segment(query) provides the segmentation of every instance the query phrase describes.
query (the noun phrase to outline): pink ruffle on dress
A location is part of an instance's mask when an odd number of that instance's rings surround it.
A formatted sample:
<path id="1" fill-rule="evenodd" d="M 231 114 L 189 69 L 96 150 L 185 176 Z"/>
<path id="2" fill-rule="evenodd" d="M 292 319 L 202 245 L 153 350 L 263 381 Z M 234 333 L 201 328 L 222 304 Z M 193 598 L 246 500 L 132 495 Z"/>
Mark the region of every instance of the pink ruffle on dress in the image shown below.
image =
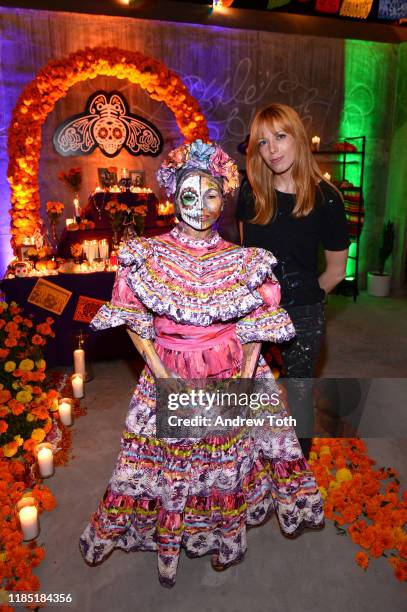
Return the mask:
<path id="1" fill-rule="evenodd" d="M 317 529 L 323 527 L 322 501 L 313 475 L 303 455 L 294 431 L 291 427 L 244 428 L 225 435 L 196 439 L 157 439 L 156 434 L 155 406 L 156 392 L 154 380 L 149 369 L 145 367 L 132 397 L 121 442 L 121 449 L 116 466 L 103 498 L 80 539 L 80 547 L 85 560 L 92 565 L 101 562 L 115 549 L 157 551 L 159 580 L 165 587 L 174 585 L 181 547 L 192 557 L 213 553 L 219 563 L 226 566 L 242 558 L 246 551 L 246 527 L 260 525 L 275 513 L 283 533 L 290 536 L 298 534 L 306 527 Z M 276 260 L 269 252 L 256 248 L 244 249 L 225 241 L 215 232 L 206 240 L 193 241 L 176 228 L 171 233 L 156 238 L 131 241 L 122 251 L 111 302 L 101 308 L 91 324 L 96 330 L 124 324 L 141 336 L 153 340 L 157 352 L 164 364 L 181 378 L 227 378 L 240 375 L 244 343 L 268 340 L 282 342 L 294 336 L 295 332 L 287 313 L 279 307 L 279 286 L 272 272 Z M 266 380 L 271 392 L 278 390 L 265 360 L 260 358 L 255 376 Z M 286 416 L 282 407 L 278 416 Z"/>

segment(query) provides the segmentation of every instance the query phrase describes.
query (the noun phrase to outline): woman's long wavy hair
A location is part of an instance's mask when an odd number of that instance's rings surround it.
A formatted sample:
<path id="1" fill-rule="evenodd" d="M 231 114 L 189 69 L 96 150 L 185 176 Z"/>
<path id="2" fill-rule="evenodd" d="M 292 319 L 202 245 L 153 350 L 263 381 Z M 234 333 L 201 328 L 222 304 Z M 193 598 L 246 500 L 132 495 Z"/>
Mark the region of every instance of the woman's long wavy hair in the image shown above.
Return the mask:
<path id="1" fill-rule="evenodd" d="M 296 217 L 302 217 L 308 215 L 315 206 L 315 194 L 319 180 L 325 180 L 312 154 L 310 140 L 301 119 L 295 110 L 287 105 L 279 104 L 272 104 L 257 113 L 252 123 L 247 152 L 247 175 L 254 193 L 255 203 L 255 215 L 251 223 L 263 225 L 269 223 L 276 213 L 276 197 L 274 187 L 274 174 L 262 159 L 259 149 L 259 142 L 264 136 L 264 127 L 273 132 L 281 130 L 294 137 L 296 145 L 296 152 L 295 159 L 292 169 L 292 177 L 295 185 L 296 201 L 292 214 Z"/>

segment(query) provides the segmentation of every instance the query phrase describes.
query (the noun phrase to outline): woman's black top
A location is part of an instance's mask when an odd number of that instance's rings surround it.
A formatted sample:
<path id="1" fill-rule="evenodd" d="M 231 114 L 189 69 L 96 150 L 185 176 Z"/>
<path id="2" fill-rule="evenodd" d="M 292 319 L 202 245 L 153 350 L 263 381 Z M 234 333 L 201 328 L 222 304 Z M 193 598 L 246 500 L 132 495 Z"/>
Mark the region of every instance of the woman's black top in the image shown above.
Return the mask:
<path id="1" fill-rule="evenodd" d="M 266 225 L 249 223 L 255 213 L 254 196 L 250 185 L 247 180 L 242 183 L 238 198 L 236 216 L 238 220 L 244 222 L 244 246 L 264 248 L 272 252 L 278 261 L 274 272 L 280 283 L 282 292 L 281 306 L 297 306 L 318 303 L 324 299 L 325 293 L 318 283 L 318 250 L 321 243 L 325 250 L 340 251 L 349 247 L 349 242 L 346 217 L 342 198 L 327 182 L 321 181 L 317 187 L 315 208 L 306 216 L 297 218 L 291 215 L 295 204 L 295 194 L 288 194 L 276 190 L 277 209 L 275 217 Z"/>

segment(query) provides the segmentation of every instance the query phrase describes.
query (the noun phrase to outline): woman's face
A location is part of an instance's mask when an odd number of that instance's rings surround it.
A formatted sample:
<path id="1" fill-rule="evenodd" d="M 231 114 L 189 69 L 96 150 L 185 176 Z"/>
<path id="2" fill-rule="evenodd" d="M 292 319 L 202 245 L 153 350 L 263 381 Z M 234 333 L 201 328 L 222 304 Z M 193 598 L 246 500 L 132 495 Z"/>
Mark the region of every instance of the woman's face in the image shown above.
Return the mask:
<path id="1" fill-rule="evenodd" d="M 188 225 L 194 229 L 199 230 L 204 230 L 208 229 L 216 222 L 220 215 L 223 203 L 222 195 L 220 187 L 216 181 L 206 174 L 197 172 L 189 175 L 181 182 L 179 189 L 176 203 L 182 220 Z"/>
<path id="2" fill-rule="evenodd" d="M 258 140 L 258 145 L 259 153 L 265 163 L 270 169 L 275 174 L 281 175 L 286 173 L 290 173 L 296 157 L 296 144 L 293 136 L 282 129 L 280 125 L 276 123 L 273 131 L 264 126 L 260 132 L 260 136 Z"/>

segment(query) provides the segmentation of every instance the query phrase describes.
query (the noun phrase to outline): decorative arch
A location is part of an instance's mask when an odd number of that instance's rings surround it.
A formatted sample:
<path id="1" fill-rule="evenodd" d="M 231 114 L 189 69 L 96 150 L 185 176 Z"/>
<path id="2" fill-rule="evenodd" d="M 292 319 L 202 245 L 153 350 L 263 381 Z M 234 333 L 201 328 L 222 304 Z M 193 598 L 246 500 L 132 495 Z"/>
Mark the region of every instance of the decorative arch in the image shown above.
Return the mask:
<path id="1" fill-rule="evenodd" d="M 190 142 L 199 138 L 205 141 L 209 139 L 207 124 L 196 99 L 191 95 L 179 76 L 161 62 L 137 52 L 125 50 L 114 47 L 93 47 L 72 53 L 65 59 L 51 61 L 39 71 L 34 80 L 24 88 L 13 111 L 8 137 L 8 151 L 9 157 L 8 178 L 11 188 L 11 243 L 14 250 L 20 245 L 40 227 L 40 204 L 38 176 L 42 136 L 42 125 L 58 100 L 64 97 L 72 86 L 79 82 L 99 76 L 113 76 L 120 79 L 126 79 L 146 90 L 152 99 L 165 102 L 174 115 L 178 126 L 186 141 Z"/>

